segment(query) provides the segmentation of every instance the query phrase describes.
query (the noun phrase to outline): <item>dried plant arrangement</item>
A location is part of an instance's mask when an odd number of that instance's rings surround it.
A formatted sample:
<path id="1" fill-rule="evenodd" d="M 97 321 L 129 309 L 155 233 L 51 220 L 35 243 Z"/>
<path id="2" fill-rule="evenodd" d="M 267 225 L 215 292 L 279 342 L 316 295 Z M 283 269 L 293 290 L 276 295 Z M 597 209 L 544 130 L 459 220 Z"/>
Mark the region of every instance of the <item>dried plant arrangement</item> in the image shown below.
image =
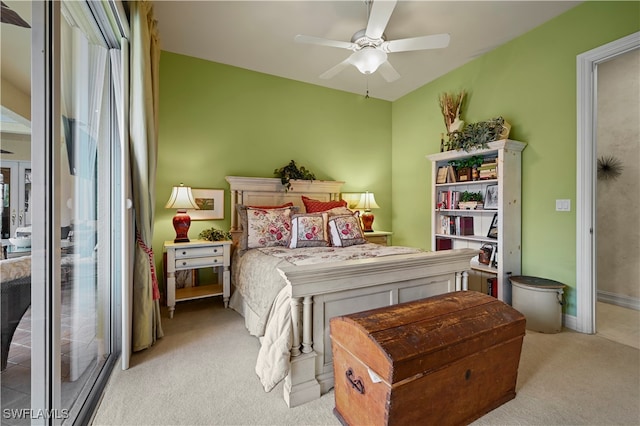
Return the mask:
<path id="1" fill-rule="evenodd" d="M 440 107 L 448 134 L 450 134 L 456 131 L 460 131 L 464 125 L 464 121 L 461 120 L 460 114 L 465 94 L 465 90 L 458 93 L 442 93 L 439 98 Z"/>

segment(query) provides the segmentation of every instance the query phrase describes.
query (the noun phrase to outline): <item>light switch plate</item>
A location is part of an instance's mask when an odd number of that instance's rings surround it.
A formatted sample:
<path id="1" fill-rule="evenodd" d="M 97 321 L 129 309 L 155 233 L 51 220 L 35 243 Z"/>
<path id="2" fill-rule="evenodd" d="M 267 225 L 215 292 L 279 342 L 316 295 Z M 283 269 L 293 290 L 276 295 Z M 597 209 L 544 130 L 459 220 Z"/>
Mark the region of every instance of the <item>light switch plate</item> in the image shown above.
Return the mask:
<path id="1" fill-rule="evenodd" d="M 571 204 L 570 199 L 557 199 L 556 202 L 556 211 L 571 211 Z"/>

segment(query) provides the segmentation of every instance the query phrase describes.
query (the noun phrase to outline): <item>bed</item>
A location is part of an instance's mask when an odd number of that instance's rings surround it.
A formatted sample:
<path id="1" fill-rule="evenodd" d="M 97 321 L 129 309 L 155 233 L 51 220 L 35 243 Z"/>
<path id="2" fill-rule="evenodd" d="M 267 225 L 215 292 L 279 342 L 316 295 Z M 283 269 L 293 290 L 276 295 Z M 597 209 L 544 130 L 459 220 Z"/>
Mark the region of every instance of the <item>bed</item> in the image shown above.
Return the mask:
<path id="1" fill-rule="evenodd" d="M 261 345 L 255 370 L 267 392 L 283 380 L 284 400 L 290 408 L 318 398 L 333 387 L 333 373 L 329 321 L 332 317 L 395 304 L 458 290 L 466 290 L 470 259 L 477 254 L 475 250 L 466 249 L 429 252 L 414 248 L 393 246 L 387 247 L 360 241 L 353 244 L 343 241 L 343 247 L 335 247 L 332 235 L 327 235 L 330 245 L 291 248 L 287 245 L 263 246 L 257 243 L 247 245 L 247 232 L 253 225 L 246 218 L 258 213 L 275 216 L 289 208 L 294 224 L 317 213 L 294 215 L 306 211 L 308 200 L 329 206 L 340 202 L 341 181 L 291 181 L 291 187 L 286 191 L 279 179 L 227 176 L 231 194 L 231 231 L 234 241 L 234 251 L 232 263 L 232 295 L 229 305 L 243 316 L 248 331 L 260 339 Z M 350 221 L 348 215 L 319 213 L 323 220 L 329 220 L 328 234 L 335 231 L 339 220 Z M 271 210 L 257 210 L 268 207 L 278 207 Z"/>

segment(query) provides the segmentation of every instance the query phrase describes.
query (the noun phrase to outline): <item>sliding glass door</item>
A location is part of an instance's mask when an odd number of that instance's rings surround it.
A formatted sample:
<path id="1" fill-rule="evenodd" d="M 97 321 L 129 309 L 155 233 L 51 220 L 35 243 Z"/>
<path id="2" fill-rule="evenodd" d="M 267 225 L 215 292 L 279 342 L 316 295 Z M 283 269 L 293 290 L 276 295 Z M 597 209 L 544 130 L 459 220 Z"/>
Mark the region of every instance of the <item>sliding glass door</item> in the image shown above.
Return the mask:
<path id="1" fill-rule="evenodd" d="M 112 61 L 120 36 L 106 37 L 111 2 L 89 2 L 69 0 L 60 2 L 33 2 L 33 71 L 32 75 L 33 157 L 33 242 L 32 337 L 33 347 L 31 391 L 32 422 L 37 424 L 86 423 L 119 353 L 121 246 L 119 242 L 121 222 L 118 215 L 122 207 L 121 161 L 122 153 L 117 111 L 115 79 L 121 79 L 119 64 Z M 34 416 L 34 410 L 42 410 L 43 416 Z"/>

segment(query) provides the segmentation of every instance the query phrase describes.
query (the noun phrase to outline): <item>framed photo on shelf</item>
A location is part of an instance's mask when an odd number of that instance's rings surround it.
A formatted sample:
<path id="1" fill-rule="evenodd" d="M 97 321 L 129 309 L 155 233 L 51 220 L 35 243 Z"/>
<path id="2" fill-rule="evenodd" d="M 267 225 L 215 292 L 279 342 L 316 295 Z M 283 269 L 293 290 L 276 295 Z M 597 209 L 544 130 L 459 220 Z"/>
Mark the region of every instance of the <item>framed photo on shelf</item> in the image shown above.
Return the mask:
<path id="1" fill-rule="evenodd" d="M 192 193 L 196 203 L 199 207 L 199 209 L 188 209 L 187 211 L 192 221 L 193 220 L 205 220 L 224 219 L 224 190 L 214 189 L 197 189 L 193 188 Z"/>
<path id="2" fill-rule="evenodd" d="M 498 237 L 498 213 L 495 213 L 492 220 L 487 236 L 488 238 L 492 238 L 497 239 Z"/>
<path id="3" fill-rule="evenodd" d="M 484 209 L 498 209 L 498 185 L 496 184 L 494 185 L 488 185 L 486 189 L 484 200 Z"/>

